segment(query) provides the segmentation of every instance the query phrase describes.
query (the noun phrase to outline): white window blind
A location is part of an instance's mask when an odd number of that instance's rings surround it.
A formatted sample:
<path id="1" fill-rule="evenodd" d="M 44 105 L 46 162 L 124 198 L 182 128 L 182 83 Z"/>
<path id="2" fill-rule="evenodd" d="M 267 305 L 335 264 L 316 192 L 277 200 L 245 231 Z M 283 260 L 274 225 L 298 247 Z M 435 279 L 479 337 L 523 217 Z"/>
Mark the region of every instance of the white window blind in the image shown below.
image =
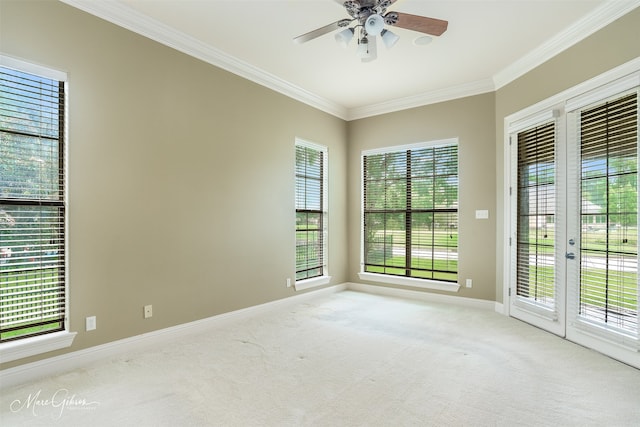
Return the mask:
<path id="1" fill-rule="evenodd" d="M 363 234 L 363 272 L 451 282 L 457 282 L 458 257 L 458 144 L 446 144 L 398 150 L 393 148 L 386 152 L 365 153 L 363 157 L 364 225 Z"/>
<path id="2" fill-rule="evenodd" d="M 65 326 L 65 197 L 64 144 L 65 88 L 64 82 L 0 66 L 0 342 L 4 342 L 64 330 Z"/>
<path id="3" fill-rule="evenodd" d="M 326 220 L 325 203 L 326 190 L 325 186 L 327 149 L 306 143 L 296 143 L 296 163 L 295 167 L 296 179 L 295 199 L 296 217 L 296 281 L 319 277 L 326 274 L 326 245 L 325 236 Z"/>

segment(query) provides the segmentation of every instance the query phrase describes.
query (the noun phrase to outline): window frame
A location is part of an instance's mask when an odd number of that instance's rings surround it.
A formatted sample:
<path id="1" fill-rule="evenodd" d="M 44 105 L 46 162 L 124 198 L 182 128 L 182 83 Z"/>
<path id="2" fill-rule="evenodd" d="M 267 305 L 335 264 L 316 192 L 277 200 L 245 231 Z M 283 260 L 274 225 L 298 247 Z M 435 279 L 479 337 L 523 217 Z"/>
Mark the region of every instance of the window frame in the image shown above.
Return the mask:
<path id="1" fill-rule="evenodd" d="M 61 201 L 64 211 L 63 226 L 65 231 L 63 243 L 64 253 L 64 330 L 47 332 L 40 335 L 30 336 L 0 343 L 0 364 L 52 351 L 70 347 L 77 333 L 70 332 L 69 299 L 69 279 L 68 256 L 69 246 L 68 236 L 69 230 L 68 217 L 68 168 L 67 164 L 68 154 L 68 113 L 69 109 L 68 80 L 66 73 L 3 55 L 0 55 L 0 66 L 22 72 L 58 81 L 63 83 L 65 95 L 64 100 L 64 110 L 62 119 L 62 161 L 61 165 L 62 171 L 62 187 L 63 196 Z"/>
<path id="2" fill-rule="evenodd" d="M 329 284 L 331 280 L 329 273 L 328 256 L 328 179 L 329 172 L 328 147 L 296 137 L 294 147 L 294 153 L 299 146 L 317 151 L 322 154 L 322 170 L 321 191 L 322 197 L 321 201 L 322 209 L 322 223 L 321 227 L 322 239 L 322 267 L 323 271 L 322 275 L 298 280 L 294 278 L 294 289 L 297 291 L 308 289 L 324 285 Z M 297 188 L 294 188 L 294 212 L 298 213 L 295 205 L 295 201 L 297 197 Z M 297 177 L 295 159 L 294 154 L 294 187 Z M 297 247 L 296 235 L 297 231 L 297 226 L 295 226 L 294 236 L 295 248 Z"/>
<path id="3" fill-rule="evenodd" d="M 460 204 L 460 172 L 459 166 L 460 160 L 460 146 L 458 137 L 445 139 L 379 148 L 362 151 L 360 157 L 361 168 L 360 175 L 361 200 L 360 219 L 360 270 L 357 276 L 362 280 L 386 284 L 399 285 L 414 288 L 428 289 L 452 292 L 458 292 L 460 288 L 460 277 L 458 277 L 456 282 L 443 281 L 435 279 L 425 278 L 419 278 L 381 273 L 365 272 L 365 226 L 364 222 L 365 216 L 365 157 L 373 155 L 395 153 L 405 153 L 410 150 L 416 150 L 441 146 L 450 146 L 455 145 L 458 149 L 458 195 L 457 199 L 458 204 L 457 211 L 459 226 Z M 458 241 L 457 251 L 459 260 L 459 250 L 460 246 Z M 460 269 L 458 265 L 457 272 L 459 276 Z"/>

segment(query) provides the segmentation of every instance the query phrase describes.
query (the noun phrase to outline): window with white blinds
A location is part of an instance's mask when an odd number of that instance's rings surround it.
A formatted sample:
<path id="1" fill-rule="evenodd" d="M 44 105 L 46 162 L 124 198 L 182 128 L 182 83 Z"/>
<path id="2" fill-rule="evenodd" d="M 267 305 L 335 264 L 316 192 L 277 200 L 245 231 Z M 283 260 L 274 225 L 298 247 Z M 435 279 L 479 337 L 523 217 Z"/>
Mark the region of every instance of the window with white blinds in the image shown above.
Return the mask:
<path id="1" fill-rule="evenodd" d="M 327 152 L 326 148 L 298 140 L 295 147 L 295 173 L 296 177 L 295 194 L 296 224 L 296 282 L 326 275 L 326 172 Z"/>
<path id="2" fill-rule="evenodd" d="M 457 282 L 458 260 L 458 147 L 456 142 L 451 144 L 418 146 L 408 149 L 392 149 L 363 153 L 363 191 L 364 195 L 363 248 L 363 272 L 449 282 Z"/>
<path id="3" fill-rule="evenodd" d="M 0 343 L 65 330 L 65 195 L 64 146 L 65 82 L 0 66 Z"/>
<path id="4" fill-rule="evenodd" d="M 555 299 L 555 217 L 556 187 L 555 122 L 552 121 L 517 133 L 517 236 L 516 241 L 517 255 L 516 288 L 517 296 L 533 304 L 553 307 Z"/>
<path id="5" fill-rule="evenodd" d="M 635 92 L 580 110 L 581 170 L 581 242 L 579 316 L 586 321 L 602 325 L 619 332 L 637 336 L 638 330 L 638 279 L 637 275 L 638 253 L 638 215 L 637 211 L 638 155 L 638 96 Z"/>

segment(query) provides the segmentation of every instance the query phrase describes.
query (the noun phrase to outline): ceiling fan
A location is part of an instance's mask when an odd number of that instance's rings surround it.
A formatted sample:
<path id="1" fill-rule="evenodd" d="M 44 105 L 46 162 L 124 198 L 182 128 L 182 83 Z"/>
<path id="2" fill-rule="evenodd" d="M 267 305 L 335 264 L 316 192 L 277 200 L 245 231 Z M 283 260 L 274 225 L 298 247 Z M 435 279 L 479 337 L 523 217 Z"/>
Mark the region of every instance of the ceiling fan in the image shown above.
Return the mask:
<path id="1" fill-rule="evenodd" d="M 357 31 L 358 35 L 358 43 L 357 54 L 363 62 L 369 62 L 377 58 L 376 36 L 380 36 L 385 45 L 390 48 L 398 41 L 399 37 L 384 26 L 393 26 L 415 31 L 434 36 L 439 36 L 447 30 L 448 21 L 393 11 L 387 12 L 388 8 L 398 0 L 335 0 L 345 8 L 350 17 L 342 19 L 294 38 L 296 43 L 304 43 L 330 32 L 344 28 L 334 36 L 337 42 L 346 47 Z"/>

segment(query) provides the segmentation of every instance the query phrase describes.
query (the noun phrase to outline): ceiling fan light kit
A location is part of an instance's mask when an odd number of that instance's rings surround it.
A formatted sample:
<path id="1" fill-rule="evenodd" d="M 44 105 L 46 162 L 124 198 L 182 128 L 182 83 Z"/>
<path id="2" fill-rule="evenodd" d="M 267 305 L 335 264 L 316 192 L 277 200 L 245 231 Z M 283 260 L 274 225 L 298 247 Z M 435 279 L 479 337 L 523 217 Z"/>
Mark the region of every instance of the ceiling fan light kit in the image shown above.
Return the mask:
<path id="1" fill-rule="evenodd" d="M 365 26 L 365 30 L 367 34 L 372 36 L 376 36 L 380 34 L 384 28 L 385 23 L 383 17 L 377 14 L 372 14 L 366 19 Z"/>
<path id="2" fill-rule="evenodd" d="M 389 30 L 384 29 L 381 33 L 381 37 L 386 47 L 389 49 L 395 45 L 399 39 L 399 36 Z"/>
<path id="3" fill-rule="evenodd" d="M 364 59 L 368 57 L 369 56 L 369 52 L 368 39 L 366 38 L 362 38 L 364 39 L 359 40 L 358 46 L 356 52 L 356 54 L 359 58 Z"/>
<path id="4" fill-rule="evenodd" d="M 344 28 L 335 35 L 335 41 L 345 48 L 358 30 L 358 46 L 355 54 L 364 62 L 370 62 L 377 58 L 376 36 L 380 36 L 387 49 L 393 47 L 400 38 L 384 26 L 393 26 L 423 33 L 428 35 L 414 39 L 414 45 L 428 45 L 432 40 L 431 36 L 440 36 L 447 30 L 448 22 L 443 20 L 398 12 L 387 12 L 387 8 L 394 4 L 397 0 L 337 0 L 345 9 L 352 19 L 343 19 L 294 38 L 294 42 L 301 43 L 306 42 L 333 31 Z"/>
<path id="5" fill-rule="evenodd" d="M 353 37 L 355 32 L 354 28 L 347 28 L 335 34 L 335 39 L 342 47 L 346 48 Z"/>

